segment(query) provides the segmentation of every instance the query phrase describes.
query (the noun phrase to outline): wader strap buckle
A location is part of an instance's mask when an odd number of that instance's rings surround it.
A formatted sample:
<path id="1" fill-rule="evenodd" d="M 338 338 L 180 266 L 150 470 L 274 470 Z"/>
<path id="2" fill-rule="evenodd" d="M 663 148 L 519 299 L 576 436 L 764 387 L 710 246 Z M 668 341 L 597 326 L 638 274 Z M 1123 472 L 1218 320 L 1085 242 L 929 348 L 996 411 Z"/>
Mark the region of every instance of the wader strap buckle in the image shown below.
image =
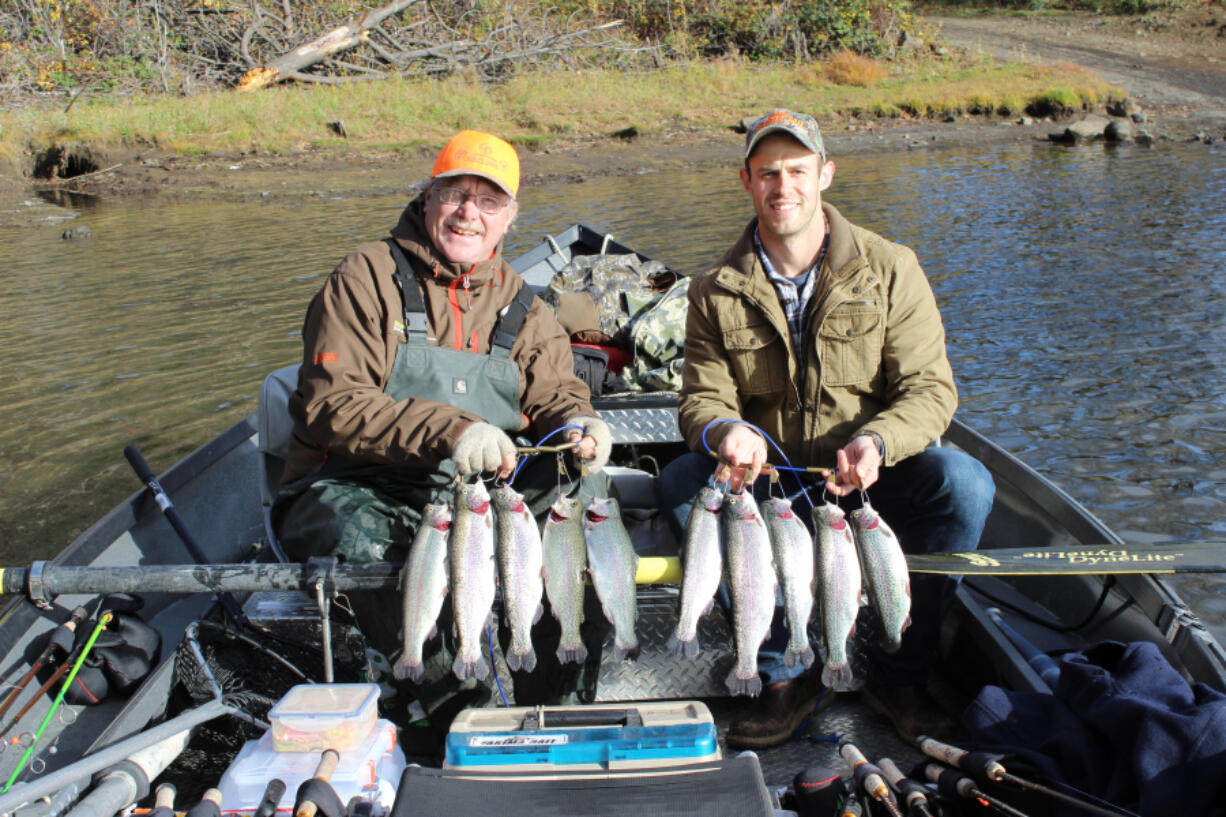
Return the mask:
<path id="1" fill-rule="evenodd" d="M 426 345 L 428 333 L 428 322 L 424 302 L 416 276 L 403 250 L 393 238 L 385 239 L 397 268 L 394 277 L 400 288 L 403 302 L 405 331 L 408 342 L 414 345 Z"/>

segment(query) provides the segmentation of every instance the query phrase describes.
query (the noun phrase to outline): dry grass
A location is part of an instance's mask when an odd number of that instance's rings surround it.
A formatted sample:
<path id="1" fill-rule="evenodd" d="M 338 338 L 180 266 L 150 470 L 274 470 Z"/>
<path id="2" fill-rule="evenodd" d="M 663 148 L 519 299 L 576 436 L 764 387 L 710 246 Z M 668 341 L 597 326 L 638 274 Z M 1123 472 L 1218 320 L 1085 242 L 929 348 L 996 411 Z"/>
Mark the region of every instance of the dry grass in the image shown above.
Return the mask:
<path id="1" fill-rule="evenodd" d="M 1086 70 L 1070 66 L 995 65 L 955 60 L 932 59 L 909 62 L 890 77 L 882 64 L 851 55 L 831 61 L 830 67 L 745 64 L 732 60 L 680 64 L 649 72 L 587 71 L 521 76 L 493 86 L 462 75 L 442 81 L 391 80 L 334 87 L 278 87 L 256 93 L 210 92 L 189 97 L 167 96 L 132 99 L 83 98 L 66 113 L 61 106 L 0 112 L 0 157 L 69 142 L 96 146 L 148 146 L 180 154 L 226 153 L 255 148 L 274 153 L 299 148 L 334 149 L 413 149 L 438 145 L 459 128 L 476 127 L 499 133 L 516 143 L 538 145 L 557 138 L 602 138 L 629 127 L 648 135 L 678 128 L 719 130 L 772 106 L 786 106 L 820 116 L 835 113 L 873 113 L 883 116 L 937 116 L 953 112 L 1016 113 L 1042 99 L 1074 108 L 1095 104 L 1120 91 Z M 340 119 L 347 125 L 348 140 L 333 134 L 327 123 Z M 831 74 L 835 65 L 843 66 L 837 82 Z"/>
<path id="2" fill-rule="evenodd" d="M 877 60 L 849 51 L 840 51 L 830 56 L 825 65 L 826 76 L 835 84 L 862 87 L 870 87 L 886 79 L 890 75 L 885 66 Z"/>

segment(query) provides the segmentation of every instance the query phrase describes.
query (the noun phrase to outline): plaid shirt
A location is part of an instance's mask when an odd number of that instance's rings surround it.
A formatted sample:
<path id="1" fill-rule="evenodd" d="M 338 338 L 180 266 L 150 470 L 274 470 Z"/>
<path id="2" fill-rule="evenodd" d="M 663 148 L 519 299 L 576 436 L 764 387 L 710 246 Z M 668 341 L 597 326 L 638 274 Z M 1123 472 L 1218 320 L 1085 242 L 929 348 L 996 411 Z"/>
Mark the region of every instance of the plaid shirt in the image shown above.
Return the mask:
<path id="1" fill-rule="evenodd" d="M 774 270 L 761 243 L 759 232 L 755 227 L 754 238 L 756 252 L 769 279 L 775 288 L 786 317 L 794 351 L 803 365 L 801 337 L 805 318 L 811 302 L 819 269 L 826 254 L 829 236 L 825 238 L 814 264 L 804 273 L 793 278 L 785 277 Z M 800 371 L 805 370 L 802 364 Z"/>

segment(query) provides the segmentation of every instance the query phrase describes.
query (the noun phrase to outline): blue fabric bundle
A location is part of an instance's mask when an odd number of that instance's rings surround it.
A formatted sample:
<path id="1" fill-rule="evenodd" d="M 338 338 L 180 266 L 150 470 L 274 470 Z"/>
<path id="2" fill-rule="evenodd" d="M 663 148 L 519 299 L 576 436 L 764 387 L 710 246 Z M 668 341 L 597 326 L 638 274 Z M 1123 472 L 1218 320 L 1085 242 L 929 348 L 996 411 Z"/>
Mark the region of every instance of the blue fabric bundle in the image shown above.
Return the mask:
<path id="1" fill-rule="evenodd" d="M 1226 816 L 1226 696 L 1201 683 L 1191 685 L 1168 663 L 1155 644 L 1105 642 L 1061 658 L 1059 680 L 1053 695 L 1009 691 L 992 685 L 984 688 L 962 716 L 975 748 L 1017 757 L 1040 771 L 1050 781 L 1061 781 L 1146 817 Z M 1074 810 L 1054 809 L 1053 814 L 1085 814 Z"/>

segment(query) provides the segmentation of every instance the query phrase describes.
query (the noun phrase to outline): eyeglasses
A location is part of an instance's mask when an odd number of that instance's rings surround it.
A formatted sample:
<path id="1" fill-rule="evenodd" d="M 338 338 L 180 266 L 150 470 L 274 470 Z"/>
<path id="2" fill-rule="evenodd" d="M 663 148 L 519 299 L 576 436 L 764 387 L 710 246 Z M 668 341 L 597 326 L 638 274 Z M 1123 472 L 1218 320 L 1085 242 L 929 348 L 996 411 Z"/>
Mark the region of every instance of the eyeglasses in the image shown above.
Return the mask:
<path id="1" fill-rule="evenodd" d="M 448 205 L 461 206 L 468 200 L 472 199 L 480 211 L 489 215 L 496 215 L 509 204 L 510 200 L 500 196 L 489 194 L 476 194 L 470 193 L 459 187 L 449 186 L 438 188 L 438 195 L 441 202 Z"/>

